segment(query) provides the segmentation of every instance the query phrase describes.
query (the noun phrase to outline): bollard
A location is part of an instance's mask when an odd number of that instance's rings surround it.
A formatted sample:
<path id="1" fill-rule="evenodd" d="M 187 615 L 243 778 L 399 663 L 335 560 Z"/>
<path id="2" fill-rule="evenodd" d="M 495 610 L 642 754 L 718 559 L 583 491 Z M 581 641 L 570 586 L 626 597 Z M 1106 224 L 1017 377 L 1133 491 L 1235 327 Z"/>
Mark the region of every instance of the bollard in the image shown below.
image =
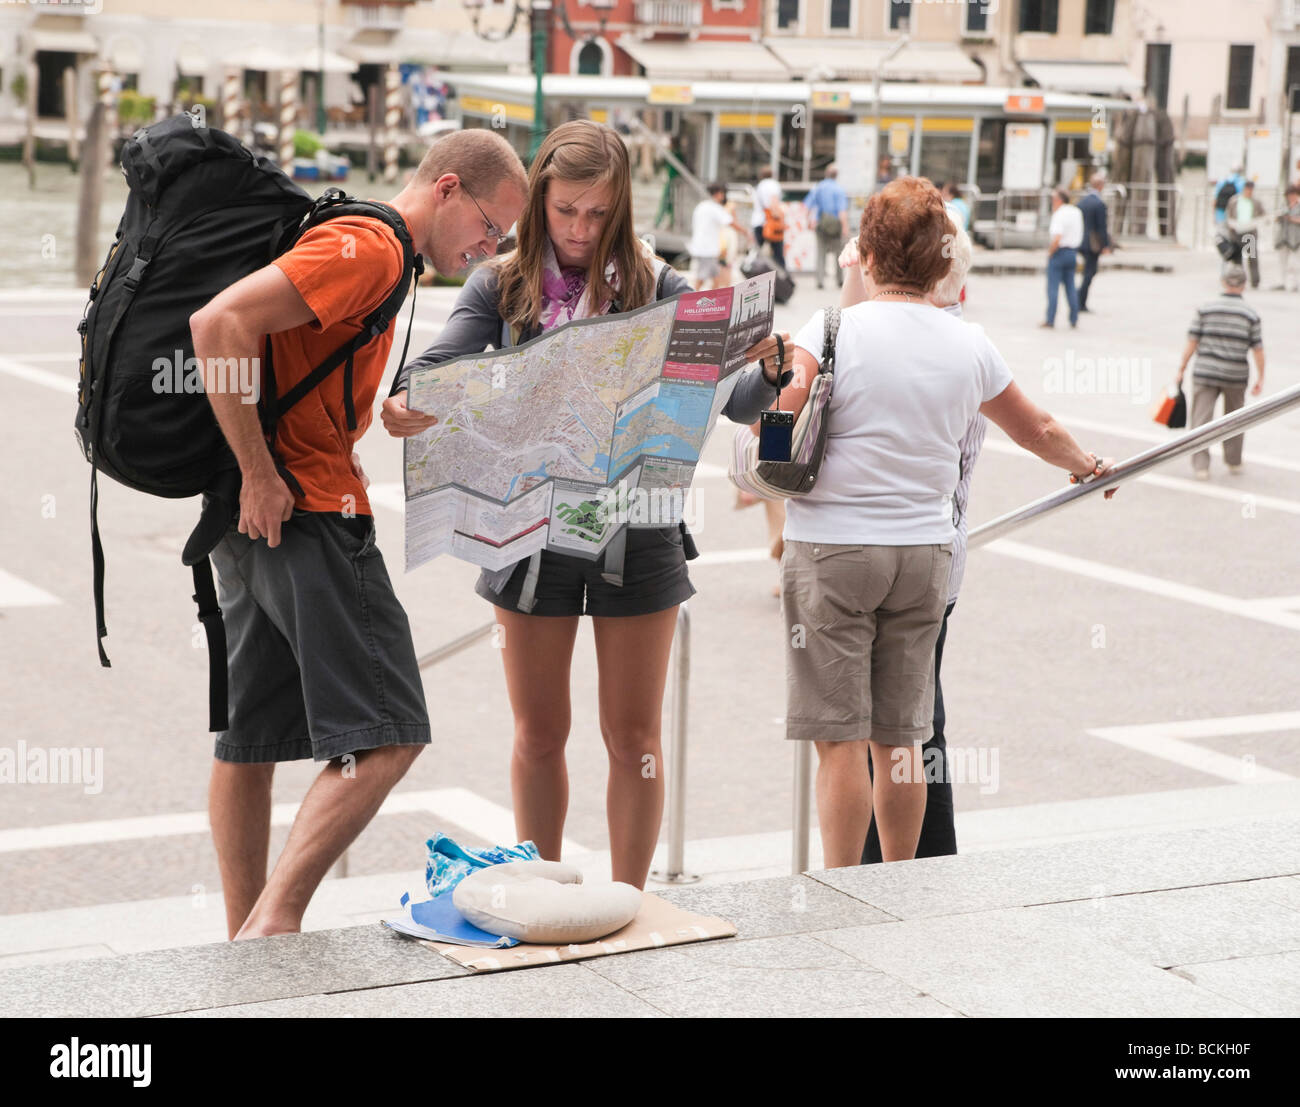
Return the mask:
<path id="1" fill-rule="evenodd" d="M 682 603 L 679 608 L 675 633 L 671 718 L 672 744 L 669 765 L 668 794 L 668 847 L 666 869 L 651 871 L 651 879 L 658 883 L 675 884 L 691 884 L 699 882 L 701 876 L 686 873 L 684 861 L 686 756 L 690 659 L 690 617 L 687 603 Z"/>
<path id="2" fill-rule="evenodd" d="M 295 147 L 294 138 L 296 128 L 298 107 L 298 72 L 294 70 L 282 70 L 280 74 L 278 146 L 278 157 L 280 168 L 287 174 L 291 174 Z"/>
<path id="3" fill-rule="evenodd" d="M 77 90 L 77 70 L 70 66 L 64 69 L 63 76 L 65 115 L 68 128 L 68 143 L 67 147 L 69 167 L 72 172 L 76 172 L 80 157 L 80 145 Z"/>
<path id="4" fill-rule="evenodd" d="M 232 68 L 226 70 L 224 78 L 221 105 L 221 125 L 224 130 L 236 138 L 240 138 L 240 116 L 241 100 L 240 73 L 238 69 Z"/>
<path id="5" fill-rule="evenodd" d="M 384 160 L 384 181 L 389 182 L 395 181 L 398 174 L 398 160 L 399 148 L 398 137 L 401 118 L 401 89 L 400 72 L 397 64 L 389 64 L 385 70 L 385 114 L 384 119 L 385 137 Z"/>

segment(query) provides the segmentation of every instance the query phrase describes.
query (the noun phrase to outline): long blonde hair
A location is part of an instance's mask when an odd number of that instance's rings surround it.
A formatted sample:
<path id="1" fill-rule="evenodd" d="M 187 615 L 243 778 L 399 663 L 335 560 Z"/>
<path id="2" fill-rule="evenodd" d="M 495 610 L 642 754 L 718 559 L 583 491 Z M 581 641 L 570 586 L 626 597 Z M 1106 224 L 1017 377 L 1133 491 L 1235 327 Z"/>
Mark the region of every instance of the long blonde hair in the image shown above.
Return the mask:
<path id="1" fill-rule="evenodd" d="M 589 302 L 599 305 L 617 298 L 622 311 L 643 306 L 653 298 L 654 272 L 652 264 L 633 229 L 630 165 L 626 145 L 614 129 L 589 120 L 572 120 L 552 130 L 542 144 L 529 170 L 527 203 L 519 219 L 517 248 L 493 262 L 498 271 L 499 308 L 502 318 L 521 329 L 531 328 L 540 321 L 545 248 L 547 240 L 545 200 L 550 180 L 611 186 L 612 198 L 609 213 L 588 270 Z M 620 285 L 617 295 L 605 278 L 604 269 L 612 256 Z"/>

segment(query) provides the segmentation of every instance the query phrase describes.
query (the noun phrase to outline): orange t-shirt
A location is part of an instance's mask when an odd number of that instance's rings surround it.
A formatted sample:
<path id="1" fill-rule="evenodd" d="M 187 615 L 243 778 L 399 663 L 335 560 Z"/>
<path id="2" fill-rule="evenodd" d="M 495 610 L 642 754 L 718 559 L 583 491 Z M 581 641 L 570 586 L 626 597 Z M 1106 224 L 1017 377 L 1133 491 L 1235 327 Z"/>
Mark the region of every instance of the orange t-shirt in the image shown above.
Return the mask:
<path id="1" fill-rule="evenodd" d="M 294 247 L 273 262 L 292 283 L 316 316 L 315 322 L 271 335 L 276 391 L 280 397 L 361 329 L 362 320 L 388 296 L 402 275 L 403 250 L 393 230 L 377 219 L 340 216 L 306 232 Z M 350 466 L 353 447 L 372 421 L 372 408 L 394 339 L 395 323 L 357 352 L 353 362 L 353 393 L 357 430 L 348 432 L 344 402 L 342 365 L 277 420 L 275 453 L 302 486 L 304 496 L 295 495 L 295 507 L 310 511 L 369 515 L 371 511 L 366 492 Z"/>

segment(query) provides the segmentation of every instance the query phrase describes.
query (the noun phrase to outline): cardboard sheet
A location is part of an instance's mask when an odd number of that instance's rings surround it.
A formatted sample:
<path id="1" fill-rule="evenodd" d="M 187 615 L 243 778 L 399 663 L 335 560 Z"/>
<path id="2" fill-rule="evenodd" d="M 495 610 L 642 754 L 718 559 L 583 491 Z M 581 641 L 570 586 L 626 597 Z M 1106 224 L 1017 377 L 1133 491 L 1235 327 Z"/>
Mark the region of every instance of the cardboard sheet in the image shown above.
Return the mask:
<path id="1" fill-rule="evenodd" d="M 637 917 L 624 928 L 598 941 L 576 945 L 550 946 L 522 943 L 510 949 L 490 950 L 433 942 L 426 943 L 447 958 L 474 972 L 490 972 L 587 959 L 636 950 L 691 943 L 737 935 L 736 927 L 723 919 L 693 914 L 647 892 Z"/>

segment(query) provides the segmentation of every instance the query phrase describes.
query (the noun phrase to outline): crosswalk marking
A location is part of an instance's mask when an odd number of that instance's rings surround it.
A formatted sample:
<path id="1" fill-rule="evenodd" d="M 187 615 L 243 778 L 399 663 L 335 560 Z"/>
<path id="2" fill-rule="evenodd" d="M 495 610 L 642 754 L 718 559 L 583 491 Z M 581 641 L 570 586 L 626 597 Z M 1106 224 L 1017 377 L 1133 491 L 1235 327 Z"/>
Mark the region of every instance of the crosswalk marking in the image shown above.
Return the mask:
<path id="1" fill-rule="evenodd" d="M 56 605 L 62 603 L 59 598 L 5 571 L 0 568 L 0 608 Z"/>
<path id="2" fill-rule="evenodd" d="M 1239 784 L 1275 783 L 1295 779 L 1288 774 L 1259 766 L 1253 756 L 1232 755 L 1195 745 L 1189 739 L 1256 734 L 1300 729 L 1300 712 L 1283 712 L 1260 715 L 1213 718 L 1163 723 L 1094 728 L 1087 731 L 1089 735 Z"/>
<path id="3" fill-rule="evenodd" d="M 27 381 L 70 394 L 76 394 L 78 387 L 77 380 L 71 377 L 54 373 L 27 365 L 13 359 L 0 357 L 0 372 Z"/>
<path id="4" fill-rule="evenodd" d="M 185 812 L 0 830 L 0 853 L 195 834 L 208 834 L 209 824 L 207 812 Z M 464 830 L 485 841 L 498 844 L 512 843 L 516 840 L 512 811 L 463 788 L 452 788 L 391 793 L 377 814 L 426 813 Z M 273 804 L 271 826 L 291 826 L 300 806 L 296 803 Z M 566 838 L 561 847 L 567 852 L 588 852 L 586 848 Z M 430 834 L 438 828 L 431 823 Z"/>

